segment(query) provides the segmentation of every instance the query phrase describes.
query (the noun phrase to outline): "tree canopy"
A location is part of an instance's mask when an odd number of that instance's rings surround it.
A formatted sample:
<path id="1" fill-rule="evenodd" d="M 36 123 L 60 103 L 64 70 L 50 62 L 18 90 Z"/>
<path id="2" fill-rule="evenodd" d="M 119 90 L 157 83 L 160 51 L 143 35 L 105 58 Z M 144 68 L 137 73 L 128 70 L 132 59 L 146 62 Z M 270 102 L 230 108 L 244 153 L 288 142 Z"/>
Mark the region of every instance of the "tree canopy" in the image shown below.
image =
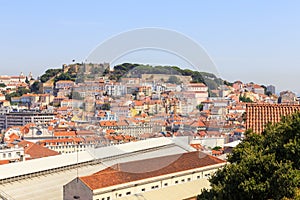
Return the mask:
<path id="1" fill-rule="evenodd" d="M 246 139 L 241 142 L 233 151 L 232 155 L 227 159 L 230 163 L 216 173 L 210 180 L 212 186 L 211 190 L 206 190 L 198 196 L 197 200 L 208 199 L 215 200 L 228 199 L 237 200 L 242 199 L 246 200 L 281 199 L 300 199 L 300 191 L 299 193 L 300 184 L 300 113 L 296 113 L 282 119 L 282 121 L 274 125 L 268 124 L 265 130 L 261 135 L 254 133 L 250 130 L 246 132 Z"/>

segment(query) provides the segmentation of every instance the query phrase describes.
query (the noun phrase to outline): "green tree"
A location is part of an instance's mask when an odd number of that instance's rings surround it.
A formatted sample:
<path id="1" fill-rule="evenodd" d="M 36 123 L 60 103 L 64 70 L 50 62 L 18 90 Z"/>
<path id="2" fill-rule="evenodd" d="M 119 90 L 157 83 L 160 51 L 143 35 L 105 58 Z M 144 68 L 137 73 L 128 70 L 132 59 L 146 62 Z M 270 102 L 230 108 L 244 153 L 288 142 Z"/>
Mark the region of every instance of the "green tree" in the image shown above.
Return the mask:
<path id="1" fill-rule="evenodd" d="M 71 99 L 79 100 L 83 100 L 84 98 L 80 96 L 80 93 L 76 91 L 72 92 L 72 94 L 70 96 Z"/>
<path id="2" fill-rule="evenodd" d="M 167 83 L 176 84 L 181 84 L 181 80 L 177 77 L 173 75 L 169 77 L 167 81 Z"/>
<path id="3" fill-rule="evenodd" d="M 248 103 L 252 103 L 253 102 L 250 98 L 245 96 L 246 95 L 241 96 L 240 94 L 239 99 L 239 101 Z"/>
<path id="4" fill-rule="evenodd" d="M 101 107 L 102 110 L 110 110 L 111 107 L 109 103 L 104 103 Z"/>
<path id="5" fill-rule="evenodd" d="M 197 105 L 196 107 L 199 111 L 203 111 L 203 109 L 204 105 L 202 104 Z"/>
<path id="6" fill-rule="evenodd" d="M 300 199 L 299 191 L 300 185 L 300 112 L 291 116 L 285 117 L 278 123 L 274 125 L 268 124 L 264 132 L 260 135 L 254 133 L 248 130 L 246 134 L 246 139 L 237 146 L 228 160 L 230 163 L 216 173 L 210 180 L 212 186 L 211 190 L 206 190 L 198 196 L 197 200 L 208 199 L 220 200 L 227 199 L 263 200 L 266 199 Z"/>
<path id="7" fill-rule="evenodd" d="M 3 83 L 0 83 L 0 87 L 5 87 L 7 86 Z"/>
<path id="8" fill-rule="evenodd" d="M 40 89 L 40 82 L 39 81 L 35 81 L 30 87 L 31 92 L 34 93 L 39 93 Z"/>

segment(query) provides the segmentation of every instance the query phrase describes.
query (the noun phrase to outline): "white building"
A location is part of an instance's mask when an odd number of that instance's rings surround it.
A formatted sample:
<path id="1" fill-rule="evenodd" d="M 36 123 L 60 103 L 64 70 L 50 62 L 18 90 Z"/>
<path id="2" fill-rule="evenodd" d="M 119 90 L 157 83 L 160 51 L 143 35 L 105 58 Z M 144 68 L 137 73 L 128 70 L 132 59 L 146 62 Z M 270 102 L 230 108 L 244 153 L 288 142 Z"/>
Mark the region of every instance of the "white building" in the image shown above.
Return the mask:
<path id="1" fill-rule="evenodd" d="M 24 157 L 24 149 L 19 147 L 7 148 L 3 147 L 5 146 L 0 146 L 0 163 L 4 164 L 7 163 L 12 162 L 16 162 L 23 161 Z"/>

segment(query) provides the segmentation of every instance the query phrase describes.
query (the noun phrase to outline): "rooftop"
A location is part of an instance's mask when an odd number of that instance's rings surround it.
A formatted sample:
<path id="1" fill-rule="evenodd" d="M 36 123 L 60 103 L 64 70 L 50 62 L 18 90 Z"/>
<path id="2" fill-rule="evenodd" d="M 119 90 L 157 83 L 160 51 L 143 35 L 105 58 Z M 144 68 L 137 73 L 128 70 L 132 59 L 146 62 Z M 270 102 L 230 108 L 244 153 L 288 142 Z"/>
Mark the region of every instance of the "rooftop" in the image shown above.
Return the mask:
<path id="1" fill-rule="evenodd" d="M 247 104 L 246 109 L 246 129 L 251 129 L 255 132 L 258 133 L 262 133 L 264 129 L 266 124 L 270 122 L 273 123 L 279 122 L 283 116 L 291 115 L 292 114 L 300 111 L 300 105 L 294 105 L 274 104 Z"/>
<path id="2" fill-rule="evenodd" d="M 186 153 L 154 158 L 123 163 L 112 166 L 98 172 L 89 176 L 79 177 L 91 190 L 94 190 L 120 184 L 164 175 L 203 167 L 218 164 L 224 163 L 226 162 L 215 157 L 205 154 L 201 152 L 190 152 Z"/>

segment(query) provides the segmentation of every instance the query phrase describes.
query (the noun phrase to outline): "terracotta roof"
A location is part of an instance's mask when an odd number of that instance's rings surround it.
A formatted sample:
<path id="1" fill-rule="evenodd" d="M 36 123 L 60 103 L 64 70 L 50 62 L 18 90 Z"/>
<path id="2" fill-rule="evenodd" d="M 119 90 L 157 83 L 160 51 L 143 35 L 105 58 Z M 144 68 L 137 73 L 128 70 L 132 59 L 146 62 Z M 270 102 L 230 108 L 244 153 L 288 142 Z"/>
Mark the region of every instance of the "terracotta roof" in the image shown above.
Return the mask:
<path id="1" fill-rule="evenodd" d="M 100 126 L 109 126 L 107 127 L 112 126 L 117 126 L 117 125 L 116 121 L 100 121 Z"/>
<path id="2" fill-rule="evenodd" d="M 246 109 L 246 129 L 252 129 L 254 132 L 259 133 L 263 132 L 265 126 L 268 122 L 275 123 L 280 121 L 282 116 L 286 116 L 296 112 L 300 112 L 300 105 L 293 105 L 271 104 L 247 104 Z"/>
<path id="3" fill-rule="evenodd" d="M 0 160 L 0 165 L 5 164 L 9 164 L 11 162 L 8 160 Z"/>
<path id="4" fill-rule="evenodd" d="M 45 157 L 59 155 L 59 153 L 55 151 L 49 149 L 28 141 L 22 140 L 24 141 L 19 142 L 18 145 L 19 146 L 24 148 L 24 150 L 25 154 L 29 154 L 30 156 L 29 160 L 30 159 L 35 159 Z"/>
<path id="5" fill-rule="evenodd" d="M 80 180 L 88 186 L 92 190 L 94 190 L 111 186 L 125 183 L 154 177 L 194 169 L 217 164 L 225 163 L 226 162 L 215 157 L 205 154 L 201 152 L 189 152 L 189 153 L 160 157 L 149 159 L 130 162 L 118 164 L 100 171 L 96 173 L 89 176 L 80 177 Z"/>
<path id="6" fill-rule="evenodd" d="M 61 131 L 57 132 L 58 131 L 54 132 L 54 136 L 56 137 L 63 136 L 76 136 L 76 132 L 74 131 Z"/>
<path id="7" fill-rule="evenodd" d="M 202 120 L 197 120 L 199 121 L 193 121 L 191 124 L 192 127 L 206 127 L 206 126 Z"/>

